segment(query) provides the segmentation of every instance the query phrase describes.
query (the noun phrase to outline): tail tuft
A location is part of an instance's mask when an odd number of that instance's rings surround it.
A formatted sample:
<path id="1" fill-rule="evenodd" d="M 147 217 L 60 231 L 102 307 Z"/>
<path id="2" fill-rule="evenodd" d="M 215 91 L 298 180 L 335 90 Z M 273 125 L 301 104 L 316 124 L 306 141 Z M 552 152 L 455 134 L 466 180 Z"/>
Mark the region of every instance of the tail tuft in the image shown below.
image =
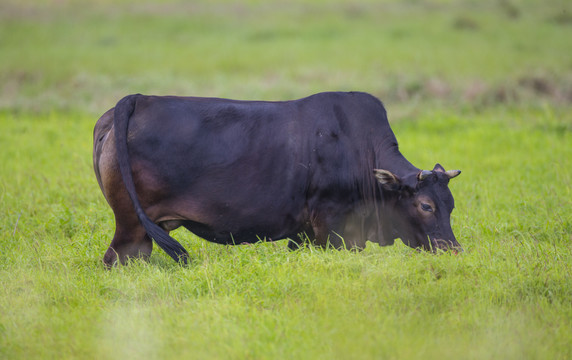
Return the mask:
<path id="1" fill-rule="evenodd" d="M 156 243 L 160 247 L 171 257 L 177 262 L 181 262 L 186 265 L 190 256 L 185 248 L 176 240 L 170 236 L 161 228 L 146 217 L 142 222 L 148 234 Z"/>

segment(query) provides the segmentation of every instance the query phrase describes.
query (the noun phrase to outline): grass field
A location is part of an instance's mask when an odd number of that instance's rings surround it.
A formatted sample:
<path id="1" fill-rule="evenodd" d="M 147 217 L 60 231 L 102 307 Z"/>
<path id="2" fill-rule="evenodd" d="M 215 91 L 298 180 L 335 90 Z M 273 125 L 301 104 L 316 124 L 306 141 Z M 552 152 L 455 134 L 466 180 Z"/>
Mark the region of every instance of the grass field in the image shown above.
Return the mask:
<path id="1" fill-rule="evenodd" d="M 343 359 L 447 359 L 568 359 L 572 357 L 572 7 L 567 1 L 380 1 L 192 2 L 165 1 L 158 4 L 127 1 L 4 1 L 0 2 L 0 359 L 54 358 Z M 289 253 L 285 241 L 232 247 L 211 244 L 184 231 L 173 232 L 194 259 L 188 267 L 178 266 L 157 247 L 148 262 L 137 261 L 109 271 L 100 262 L 114 232 L 113 215 L 101 194 L 91 168 L 92 129 L 96 119 L 126 93 L 144 93 L 215 96 L 249 99 L 291 99 L 326 90 L 360 90 L 374 93 L 384 101 L 403 154 L 417 166 L 431 169 L 436 162 L 464 172 L 450 184 L 457 203 L 451 225 L 466 251 L 458 256 L 418 253 L 401 244 L 385 248 L 371 244 L 361 253 L 307 249 Z"/>

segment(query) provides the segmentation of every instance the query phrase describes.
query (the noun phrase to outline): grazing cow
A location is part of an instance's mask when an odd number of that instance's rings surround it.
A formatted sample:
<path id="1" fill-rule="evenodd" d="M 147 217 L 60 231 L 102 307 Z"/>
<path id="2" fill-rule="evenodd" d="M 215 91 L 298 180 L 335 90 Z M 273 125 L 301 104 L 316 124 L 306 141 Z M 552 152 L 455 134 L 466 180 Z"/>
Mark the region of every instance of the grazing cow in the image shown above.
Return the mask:
<path id="1" fill-rule="evenodd" d="M 175 260 L 186 262 L 188 254 L 181 244 L 167 234 L 181 225 L 205 240 L 223 244 L 238 244 L 289 238 L 289 248 L 294 249 L 308 239 L 318 246 L 357 249 L 364 248 L 367 240 L 383 245 L 390 245 L 399 237 L 408 246 L 432 251 L 461 248 L 451 229 L 450 216 L 455 203 L 448 187 L 449 180 L 459 174 L 458 170 L 447 171 L 438 164 L 430 171 L 417 169 L 400 153 L 396 139 L 389 125 L 384 107 L 378 99 L 366 93 L 350 92 L 346 93 L 320 93 L 299 100 L 279 102 L 241 101 L 212 98 L 131 95 L 124 98 L 98 120 L 94 130 L 94 168 L 99 185 L 115 216 L 116 232 L 104 257 L 105 264 L 123 263 L 130 257 L 146 257 L 152 252 L 152 239 Z"/>

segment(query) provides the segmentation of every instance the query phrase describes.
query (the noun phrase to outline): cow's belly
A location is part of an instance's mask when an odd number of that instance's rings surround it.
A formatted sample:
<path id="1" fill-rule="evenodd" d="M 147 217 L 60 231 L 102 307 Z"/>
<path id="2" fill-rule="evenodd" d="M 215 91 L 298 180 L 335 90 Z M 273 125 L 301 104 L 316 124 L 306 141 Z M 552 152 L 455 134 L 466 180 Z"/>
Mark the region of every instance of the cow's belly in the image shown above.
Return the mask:
<path id="1" fill-rule="evenodd" d="M 244 228 L 233 232 L 227 229 L 220 228 L 216 229 L 204 224 L 192 221 L 187 221 L 182 225 L 196 235 L 208 241 L 220 244 L 237 245 L 247 243 L 255 243 L 261 241 L 273 241 L 296 236 L 301 231 L 293 230 L 281 229 L 281 232 L 276 229 L 267 229 L 254 227 L 250 228 Z"/>

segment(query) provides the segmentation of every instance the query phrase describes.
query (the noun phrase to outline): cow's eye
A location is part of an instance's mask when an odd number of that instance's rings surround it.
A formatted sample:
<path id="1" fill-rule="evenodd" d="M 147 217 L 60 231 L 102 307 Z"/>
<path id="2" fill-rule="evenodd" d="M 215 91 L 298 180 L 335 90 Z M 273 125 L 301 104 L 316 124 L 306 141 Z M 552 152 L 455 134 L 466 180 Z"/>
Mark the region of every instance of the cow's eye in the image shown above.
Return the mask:
<path id="1" fill-rule="evenodd" d="M 424 211 L 429 212 L 433 212 L 433 208 L 429 204 L 425 203 L 421 203 L 421 209 Z"/>

